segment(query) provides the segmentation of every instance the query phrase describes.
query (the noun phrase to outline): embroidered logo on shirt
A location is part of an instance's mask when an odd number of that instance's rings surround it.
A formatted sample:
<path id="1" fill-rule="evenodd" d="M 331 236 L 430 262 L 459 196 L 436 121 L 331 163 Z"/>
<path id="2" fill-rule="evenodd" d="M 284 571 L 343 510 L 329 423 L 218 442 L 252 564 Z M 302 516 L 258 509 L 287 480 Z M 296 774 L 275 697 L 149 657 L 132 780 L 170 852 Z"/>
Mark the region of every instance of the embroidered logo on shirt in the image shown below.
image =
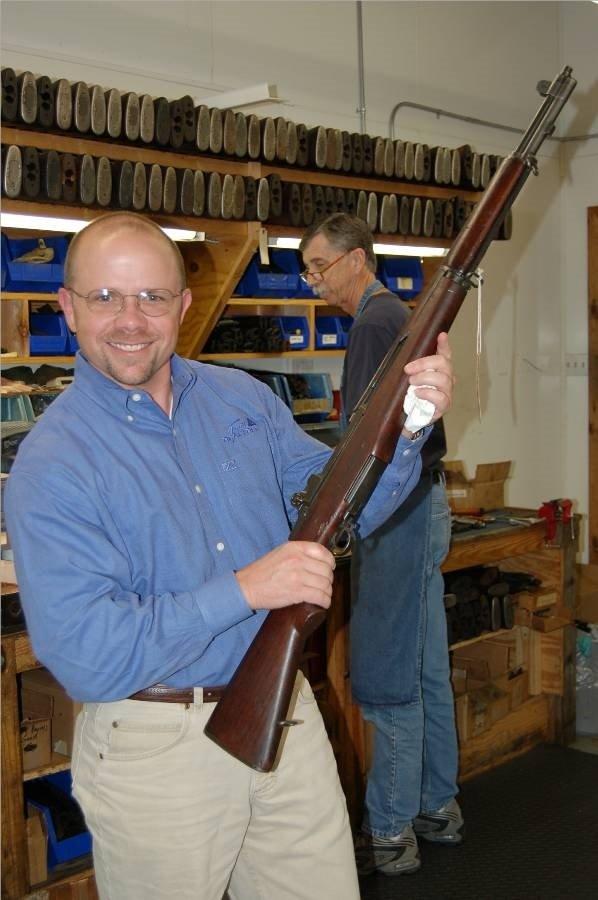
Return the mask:
<path id="1" fill-rule="evenodd" d="M 244 419 L 238 419 L 233 422 L 228 429 L 224 437 L 224 442 L 233 442 L 237 439 L 257 430 L 258 427 L 256 422 L 249 418 Z"/>
<path id="2" fill-rule="evenodd" d="M 232 458 L 220 464 L 223 471 L 233 471 L 238 469 L 239 465 L 236 459 Z"/>

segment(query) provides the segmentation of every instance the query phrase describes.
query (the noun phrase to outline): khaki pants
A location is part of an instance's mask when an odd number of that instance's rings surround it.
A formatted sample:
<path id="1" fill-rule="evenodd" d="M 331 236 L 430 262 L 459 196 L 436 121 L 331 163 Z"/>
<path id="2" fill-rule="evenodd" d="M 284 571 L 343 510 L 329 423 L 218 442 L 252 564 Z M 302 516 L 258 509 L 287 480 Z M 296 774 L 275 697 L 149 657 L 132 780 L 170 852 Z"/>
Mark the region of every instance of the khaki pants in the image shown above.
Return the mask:
<path id="1" fill-rule="evenodd" d="M 93 841 L 94 866 L 100 898 L 109 900 L 220 900 L 227 889 L 230 900 L 356 900 L 359 896 L 349 822 L 334 759 L 311 688 L 303 677 L 292 716 L 304 722 L 289 729 L 278 767 L 269 774 L 255 772 L 220 749 L 202 733 L 214 705 L 203 703 L 201 689 L 196 689 L 193 705 L 125 700 L 113 703 L 86 704 L 78 717 L 72 766 L 74 793 L 83 810 Z"/>

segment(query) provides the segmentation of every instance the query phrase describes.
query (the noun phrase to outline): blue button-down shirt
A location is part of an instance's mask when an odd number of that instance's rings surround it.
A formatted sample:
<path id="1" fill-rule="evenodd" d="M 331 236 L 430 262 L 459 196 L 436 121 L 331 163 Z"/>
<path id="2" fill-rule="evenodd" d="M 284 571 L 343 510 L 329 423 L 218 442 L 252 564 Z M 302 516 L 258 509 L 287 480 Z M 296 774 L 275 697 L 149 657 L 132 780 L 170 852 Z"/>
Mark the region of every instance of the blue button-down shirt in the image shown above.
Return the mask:
<path id="1" fill-rule="evenodd" d="M 309 475 L 322 469 L 331 451 L 296 425 L 289 410 L 267 387 L 241 371 L 172 358 L 173 408 L 169 418 L 143 389 L 125 389 L 100 373 L 78 354 L 75 382 L 52 404 L 21 446 L 6 491 L 6 513 L 23 607 L 34 651 L 77 701 L 118 700 L 159 681 L 174 686 L 227 684 L 267 613 L 250 609 L 233 573 L 285 541 L 296 513 L 289 499 L 304 486 Z M 421 441 L 400 439 L 393 463 L 387 469 L 360 519 L 361 534 L 368 534 L 405 498 L 419 478 Z"/>

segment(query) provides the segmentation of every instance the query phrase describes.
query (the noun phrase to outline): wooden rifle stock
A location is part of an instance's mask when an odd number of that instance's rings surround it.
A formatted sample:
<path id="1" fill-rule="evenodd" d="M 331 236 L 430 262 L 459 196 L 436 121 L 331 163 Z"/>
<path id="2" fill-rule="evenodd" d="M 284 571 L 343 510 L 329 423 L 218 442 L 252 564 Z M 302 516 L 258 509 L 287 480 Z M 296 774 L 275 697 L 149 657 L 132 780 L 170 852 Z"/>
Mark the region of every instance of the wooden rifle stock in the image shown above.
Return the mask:
<path id="1" fill-rule="evenodd" d="M 531 171 L 536 172 L 535 152 L 554 129 L 556 118 L 576 85 L 567 66 L 548 87 L 545 82 L 538 86 L 545 99 L 517 148 L 502 163 L 480 201 L 438 269 L 433 282 L 379 368 L 351 417 L 349 428 L 321 474 L 310 478 L 290 540 L 316 541 L 335 551 L 344 535 L 350 534 L 360 513 L 392 457 L 404 423 L 403 402 L 409 383 L 403 367 L 412 360 L 435 353 L 439 332 L 448 331 L 474 279 L 476 269 Z M 324 609 L 305 603 L 270 611 L 205 728 L 205 733 L 224 749 L 254 769 L 268 773 L 274 766 L 284 728 L 295 723 L 286 719 L 305 640 L 325 618 Z"/>

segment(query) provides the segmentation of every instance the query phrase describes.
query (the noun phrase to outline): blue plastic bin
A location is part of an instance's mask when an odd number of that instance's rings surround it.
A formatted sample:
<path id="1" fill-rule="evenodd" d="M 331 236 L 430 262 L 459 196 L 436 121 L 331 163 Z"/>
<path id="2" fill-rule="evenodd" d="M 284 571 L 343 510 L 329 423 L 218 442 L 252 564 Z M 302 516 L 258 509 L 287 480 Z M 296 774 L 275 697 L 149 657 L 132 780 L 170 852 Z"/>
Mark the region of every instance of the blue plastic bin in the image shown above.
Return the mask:
<path id="1" fill-rule="evenodd" d="M 2 233 L 0 236 L 1 245 L 0 262 L 0 286 L 3 291 L 7 285 L 8 279 L 8 260 L 9 254 L 7 237 Z"/>
<path id="2" fill-rule="evenodd" d="M 75 333 L 70 332 L 67 327 L 67 355 L 74 355 L 78 351 L 79 347 L 78 341 Z"/>
<path id="3" fill-rule="evenodd" d="M 407 300 L 414 298 L 421 292 L 423 285 L 423 268 L 420 258 L 414 257 L 385 256 L 382 262 L 382 282 L 402 299 Z"/>
<path id="4" fill-rule="evenodd" d="M 344 348 L 348 347 L 349 333 L 351 328 L 354 320 L 351 316 L 340 316 L 339 320 L 341 327 L 341 347 Z"/>
<path id="5" fill-rule="evenodd" d="M 287 374 L 287 379 L 293 401 L 292 408 L 294 416 L 298 422 L 315 422 L 327 420 L 334 407 L 334 402 L 331 377 L 328 373 L 302 374 Z"/>
<path id="6" fill-rule="evenodd" d="M 92 839 L 89 832 L 85 831 L 59 841 L 57 837 L 50 810 L 48 807 L 27 796 L 26 790 L 26 798 L 28 802 L 40 809 L 44 817 L 48 838 L 48 868 L 53 868 L 59 864 L 90 853 L 92 846 Z M 52 784 L 66 795 L 72 796 L 71 772 L 69 770 L 45 776 L 43 780 Z"/>
<path id="7" fill-rule="evenodd" d="M 311 286 L 304 281 L 299 276 L 298 283 L 298 287 L 295 296 L 299 298 L 315 299 L 319 296 L 313 291 Z M 302 256 L 298 250 L 296 251 L 298 270 L 300 272 L 304 270 L 305 266 L 304 265 Z"/>
<path id="8" fill-rule="evenodd" d="M 63 314 L 37 313 L 31 312 L 29 325 L 30 335 L 30 356 L 43 355 L 65 355 L 68 349 L 69 341 L 69 334 Z"/>
<path id="9" fill-rule="evenodd" d="M 315 323 L 315 343 L 316 349 L 339 349 L 342 347 L 343 335 L 340 317 L 336 316 L 316 316 Z"/>
<path id="10" fill-rule="evenodd" d="M 268 385 L 275 394 L 292 410 L 292 398 L 287 379 L 283 373 L 272 372 L 248 369 L 248 373 L 258 380 Z"/>
<path id="11" fill-rule="evenodd" d="M 271 317 L 271 321 L 276 323 L 280 328 L 283 336 L 284 344 L 284 350 L 289 351 L 302 350 L 308 348 L 310 335 L 307 317 L 303 316 L 284 316 Z"/>
<path id="12" fill-rule="evenodd" d="M 64 271 L 64 262 L 68 245 L 67 237 L 60 236 L 56 237 L 44 237 L 45 245 L 54 249 L 54 257 L 52 262 L 39 264 L 14 262 L 23 254 L 38 247 L 38 239 L 29 238 L 23 239 L 16 239 L 7 238 L 7 288 L 16 292 L 24 291 L 51 292 L 63 285 Z"/>
<path id="13" fill-rule="evenodd" d="M 261 265 L 259 254 L 254 255 L 236 289 L 235 295 L 251 297 L 270 297 L 283 298 L 296 296 L 299 289 L 299 261 L 296 252 L 291 249 L 271 249 L 269 253 L 270 265 L 266 267 Z"/>

